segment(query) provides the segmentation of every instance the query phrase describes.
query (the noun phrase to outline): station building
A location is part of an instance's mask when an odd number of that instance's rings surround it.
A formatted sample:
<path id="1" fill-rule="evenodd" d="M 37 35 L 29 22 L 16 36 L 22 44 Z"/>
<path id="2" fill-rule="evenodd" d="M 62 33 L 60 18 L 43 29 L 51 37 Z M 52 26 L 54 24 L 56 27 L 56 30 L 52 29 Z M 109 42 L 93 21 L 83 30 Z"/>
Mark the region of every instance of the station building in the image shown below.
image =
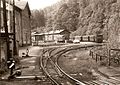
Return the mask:
<path id="1" fill-rule="evenodd" d="M 62 42 L 63 41 L 64 43 L 65 40 L 69 40 L 70 32 L 67 30 L 61 29 L 63 30 L 57 30 L 51 31 L 44 33 L 36 33 L 32 34 L 33 43 L 34 42 L 55 42 L 53 41 L 60 42 L 58 41 Z"/>

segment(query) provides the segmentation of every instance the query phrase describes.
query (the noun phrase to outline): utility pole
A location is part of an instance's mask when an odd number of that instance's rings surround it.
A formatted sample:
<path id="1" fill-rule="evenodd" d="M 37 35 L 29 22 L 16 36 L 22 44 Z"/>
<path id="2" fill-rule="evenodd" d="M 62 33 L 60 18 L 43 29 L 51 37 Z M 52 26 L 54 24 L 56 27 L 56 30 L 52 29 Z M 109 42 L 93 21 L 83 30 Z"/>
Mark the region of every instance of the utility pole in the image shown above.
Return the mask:
<path id="1" fill-rule="evenodd" d="M 0 1 L 0 69 L 1 67 L 1 0 Z"/>
<path id="2" fill-rule="evenodd" d="M 8 31 L 7 21 L 6 10 L 6 0 L 2 0 L 3 4 L 3 18 L 5 31 L 6 42 L 7 50 L 7 54 L 6 57 L 8 61 L 10 57 L 11 57 L 10 50 L 10 44 Z"/>
<path id="3" fill-rule="evenodd" d="M 19 55 L 17 53 L 16 40 L 16 36 L 15 23 L 15 0 L 13 0 L 13 32 L 14 34 L 13 39 L 14 37 L 13 44 L 13 55 Z"/>
<path id="4" fill-rule="evenodd" d="M 10 12 L 11 8 L 10 10 L 11 0 L 9 0 L 8 3 L 8 32 L 10 32 L 11 25 L 10 22 L 11 24 L 10 19 Z"/>
<path id="5" fill-rule="evenodd" d="M 109 49 L 108 54 L 108 66 L 112 65 L 111 64 L 111 49 Z"/>

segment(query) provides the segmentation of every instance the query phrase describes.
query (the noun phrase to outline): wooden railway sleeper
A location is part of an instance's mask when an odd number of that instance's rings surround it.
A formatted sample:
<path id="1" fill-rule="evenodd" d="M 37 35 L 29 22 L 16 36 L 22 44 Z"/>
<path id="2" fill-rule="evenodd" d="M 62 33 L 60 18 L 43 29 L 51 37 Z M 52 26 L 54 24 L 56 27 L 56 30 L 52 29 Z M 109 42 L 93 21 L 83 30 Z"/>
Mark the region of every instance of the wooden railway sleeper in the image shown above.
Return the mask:
<path id="1" fill-rule="evenodd" d="M 63 75 L 61 71 L 60 71 L 56 65 L 52 60 L 50 57 L 49 59 L 52 65 L 54 65 L 56 71 L 61 78 Z"/>

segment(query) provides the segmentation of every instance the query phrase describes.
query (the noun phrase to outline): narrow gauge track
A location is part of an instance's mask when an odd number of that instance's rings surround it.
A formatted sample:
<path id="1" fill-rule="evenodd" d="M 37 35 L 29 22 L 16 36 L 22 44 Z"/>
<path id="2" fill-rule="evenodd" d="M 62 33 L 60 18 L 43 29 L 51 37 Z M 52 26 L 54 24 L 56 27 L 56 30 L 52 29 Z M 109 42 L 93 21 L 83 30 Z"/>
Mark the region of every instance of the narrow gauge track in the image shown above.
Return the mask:
<path id="1" fill-rule="evenodd" d="M 44 56 L 41 56 L 41 59 L 40 59 L 41 60 L 41 67 L 43 70 L 45 74 L 50 80 L 54 85 L 63 85 L 61 82 L 65 82 L 69 84 L 64 84 L 64 85 L 73 85 L 73 84 L 70 83 L 68 81 L 71 81 L 71 80 L 66 79 L 66 77 L 62 77 L 63 75 L 62 76 L 60 70 L 56 67 L 55 63 L 52 60 L 51 58 L 52 56 L 49 56 L 46 58 Z M 50 63 L 52 66 L 51 67 L 54 67 L 55 70 L 57 72 L 53 77 L 53 74 L 50 73 L 48 70 L 50 69 L 47 68 L 46 64 L 50 66 Z M 56 49 L 50 49 L 50 50 L 47 50 L 43 52 L 43 54 L 47 53 L 49 51 L 49 54 L 51 54 L 52 51 Z M 66 48 L 59 51 L 59 52 L 55 53 L 55 56 L 57 53 L 63 52 Z M 74 84 L 74 85 L 76 85 L 76 84 Z M 44 60 L 44 59 L 46 59 Z M 48 60 L 50 60 L 48 61 Z M 49 62 L 49 61 L 51 61 Z M 47 62 L 46 62 L 47 61 Z M 75 83 L 75 82 L 74 82 Z"/>
<path id="2" fill-rule="evenodd" d="M 55 62 L 56 65 L 63 74 L 67 76 L 74 81 L 77 82 L 78 85 L 84 85 L 82 84 L 88 85 L 117 85 L 115 83 L 110 81 L 104 80 L 98 79 L 100 80 L 95 80 L 87 82 L 84 81 L 80 82 L 79 80 L 75 79 L 68 74 L 66 73 L 65 72 L 59 65 L 58 62 L 59 57 L 60 57 L 65 53 L 69 51 L 81 48 L 85 48 L 83 47 L 74 47 L 69 49 L 68 49 L 58 54 L 56 54 L 57 56 Z M 91 47 L 89 44 L 87 47 Z M 101 76 L 103 75 L 98 74 Z M 99 45 L 98 44 L 98 46 L 99 46 Z M 82 82 L 83 82 L 84 83 L 82 83 Z"/>
<path id="3" fill-rule="evenodd" d="M 48 58 L 44 60 L 43 61 L 44 57 L 44 54 L 48 52 L 49 50 L 50 52 L 54 49 L 50 50 L 52 49 L 47 50 L 49 49 L 45 50 L 43 50 L 42 56 L 40 58 L 40 65 L 46 77 L 49 78 L 50 82 L 51 80 L 52 85 L 55 84 L 56 85 L 60 85 L 57 81 L 53 79 L 46 69 L 46 65 L 44 65 L 47 60 L 48 62 Z M 45 60 L 46 60 L 46 61 L 45 62 Z"/>
<path id="4" fill-rule="evenodd" d="M 66 85 L 67 85 L 68 82 L 68 85 L 86 85 L 80 81 L 75 79 L 69 75 L 64 72 L 54 61 L 58 60 L 57 59 L 57 58 L 54 60 L 51 59 L 51 57 L 58 55 L 60 55 L 66 53 L 66 52 L 71 50 L 76 49 L 87 47 L 91 47 L 91 45 L 85 45 L 87 46 L 74 47 L 74 46 L 67 48 L 69 47 L 63 48 L 65 49 L 60 50 L 53 55 L 51 55 L 51 52 L 56 49 L 53 49 L 49 50 L 49 55 L 46 61 L 46 58 L 44 61 L 43 57 L 44 59 L 44 56 L 41 57 L 41 66 L 43 70 L 47 77 L 49 77 L 50 80 L 56 85 L 62 85 L 63 81 L 67 84 L 63 84 Z M 48 59 L 50 62 L 49 66 L 51 64 L 53 65 L 50 67 L 54 67 L 55 71 L 57 70 L 57 76 L 56 77 L 58 78 L 53 78 L 56 76 L 53 76 L 53 73 L 51 76 L 50 72 L 47 71 L 50 70 L 45 67 L 48 66 L 44 64 L 48 64 Z M 47 51 L 43 52 L 43 54 L 47 53 L 48 49 Z M 47 63 L 44 63 L 45 62 Z"/>
<path id="5" fill-rule="evenodd" d="M 105 85 L 115 85 L 114 83 L 101 80 L 97 80 L 86 82 L 82 81 L 81 83 L 81 81 L 74 78 L 68 74 L 63 70 L 62 69 L 58 64 L 59 63 L 57 63 L 60 56 L 69 51 L 82 48 L 85 48 L 85 46 L 76 47 L 72 46 L 74 47 L 69 47 L 69 48 L 67 47 L 61 50 L 60 50 L 52 55 L 50 54 L 55 50 L 57 49 L 55 48 L 47 50 L 42 54 L 44 54 L 48 52 L 49 56 L 48 56 L 45 64 L 44 61 L 45 63 L 44 56 L 41 57 L 41 66 L 43 70 L 46 75 L 51 81 L 54 85 L 102 85 L 100 84 Z M 49 72 L 49 68 L 48 68 L 47 64 L 48 65 L 50 66 L 50 63 L 53 70 L 53 66 L 55 71 L 56 71 L 56 75 L 54 75 Z M 91 47 L 94 45 L 86 45 L 86 47 Z M 46 63 L 47 65 L 45 65 Z"/>

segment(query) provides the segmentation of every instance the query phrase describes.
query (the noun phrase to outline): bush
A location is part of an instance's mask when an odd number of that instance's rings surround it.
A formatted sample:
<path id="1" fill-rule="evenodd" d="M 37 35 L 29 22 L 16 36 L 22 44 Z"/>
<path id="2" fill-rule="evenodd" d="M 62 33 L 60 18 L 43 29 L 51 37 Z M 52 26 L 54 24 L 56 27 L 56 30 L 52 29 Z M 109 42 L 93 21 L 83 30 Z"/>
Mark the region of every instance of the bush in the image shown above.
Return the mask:
<path id="1" fill-rule="evenodd" d="M 107 61 L 103 60 L 105 61 L 100 61 L 100 66 L 106 66 L 107 65 Z"/>

